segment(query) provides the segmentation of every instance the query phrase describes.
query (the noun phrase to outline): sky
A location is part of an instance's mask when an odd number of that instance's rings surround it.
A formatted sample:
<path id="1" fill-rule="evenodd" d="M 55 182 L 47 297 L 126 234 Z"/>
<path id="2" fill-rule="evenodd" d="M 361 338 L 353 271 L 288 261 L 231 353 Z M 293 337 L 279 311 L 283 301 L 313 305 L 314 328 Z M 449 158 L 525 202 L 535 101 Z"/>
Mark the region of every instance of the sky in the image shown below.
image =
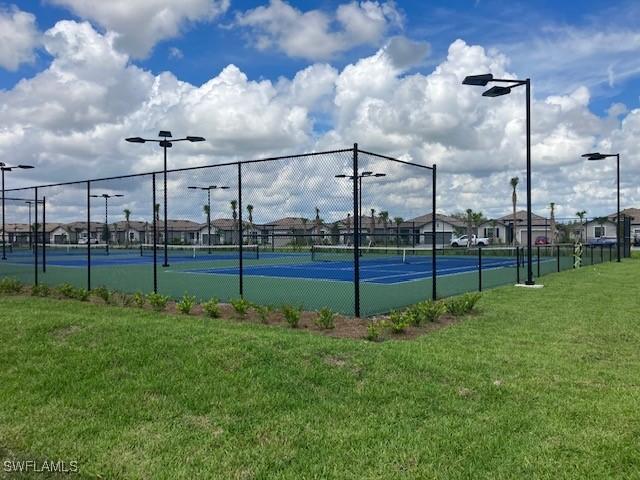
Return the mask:
<path id="1" fill-rule="evenodd" d="M 622 207 L 640 207 L 640 157 L 635 148 L 640 131 L 640 5 L 632 1 L 495 1 L 491 0 L 407 1 L 163 0 L 45 0 L 0 3 L 0 161 L 35 165 L 36 169 L 10 172 L 6 186 L 22 186 L 156 170 L 163 164 L 157 148 L 125 143 L 127 136 L 154 136 L 160 129 L 208 138 L 204 144 L 181 145 L 171 151 L 171 167 L 203 165 L 274 155 L 344 148 L 356 142 L 364 149 L 438 167 L 438 209 L 449 214 L 471 208 L 494 218 L 511 211 L 510 177 L 520 177 L 518 208 L 524 208 L 524 95 L 516 88 L 512 95 L 490 99 L 481 96 L 482 88 L 460 85 L 465 75 L 481 73 L 532 80 L 532 150 L 534 211 L 548 216 L 550 202 L 556 203 L 556 216 L 570 217 L 585 209 L 590 217 L 615 211 L 615 161 L 586 162 L 579 155 L 589 151 L 622 154 Z M 287 215 L 313 217 L 317 205 L 326 219 L 338 218 L 349 212 L 348 187 L 337 187 L 332 172 L 344 165 L 343 157 L 268 166 L 250 181 L 257 216 L 265 219 Z M 429 211 L 428 178 L 372 161 L 371 167 L 391 173 L 378 186 L 366 189 L 365 206 L 406 218 Z M 185 188 L 190 183 L 222 180 L 184 176 L 172 179 L 173 214 L 200 219 Z M 146 209 L 148 191 L 132 182 L 104 186 L 105 192 L 126 194 L 115 209 L 130 208 L 135 214 Z M 61 188 L 50 194 L 52 216 L 67 220 L 77 214 L 77 194 Z M 228 184 L 237 181 L 231 172 L 222 176 Z M 215 192 L 214 201 L 225 202 L 224 192 Z"/>

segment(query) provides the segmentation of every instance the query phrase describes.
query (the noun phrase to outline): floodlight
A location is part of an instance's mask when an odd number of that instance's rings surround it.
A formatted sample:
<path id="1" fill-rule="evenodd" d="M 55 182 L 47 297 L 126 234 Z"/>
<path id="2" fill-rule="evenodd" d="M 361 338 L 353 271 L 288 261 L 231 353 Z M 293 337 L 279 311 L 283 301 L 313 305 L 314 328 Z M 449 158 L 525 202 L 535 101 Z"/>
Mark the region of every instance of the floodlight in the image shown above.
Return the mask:
<path id="1" fill-rule="evenodd" d="M 146 140 L 140 137 L 131 137 L 124 139 L 128 142 L 133 143 L 145 143 L 146 141 Z"/>
<path id="2" fill-rule="evenodd" d="M 168 138 L 172 137 L 172 135 L 170 131 L 160 131 L 158 135 L 160 137 Z"/>
<path id="3" fill-rule="evenodd" d="M 191 142 L 200 142 L 205 141 L 205 139 L 204 137 L 194 136 L 187 136 L 186 139 Z"/>
<path id="4" fill-rule="evenodd" d="M 484 92 L 483 92 L 482 96 L 489 97 L 496 97 L 506 95 L 511 93 L 511 87 L 493 86 L 488 90 Z"/>
<path id="5" fill-rule="evenodd" d="M 462 83 L 466 85 L 485 86 L 494 79 L 492 74 L 484 74 L 482 75 L 473 75 L 465 77 Z"/>

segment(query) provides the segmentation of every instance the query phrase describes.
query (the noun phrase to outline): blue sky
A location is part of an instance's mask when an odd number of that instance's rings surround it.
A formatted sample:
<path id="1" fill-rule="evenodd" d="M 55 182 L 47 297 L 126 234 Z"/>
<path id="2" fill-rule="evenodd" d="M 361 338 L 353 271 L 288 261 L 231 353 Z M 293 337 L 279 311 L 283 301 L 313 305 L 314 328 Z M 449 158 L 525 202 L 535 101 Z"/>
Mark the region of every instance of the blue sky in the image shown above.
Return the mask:
<path id="1" fill-rule="evenodd" d="M 562 217 L 584 209 L 593 215 L 613 212 L 615 176 L 610 163 L 588 164 L 579 155 L 589 150 L 620 151 L 623 156 L 623 204 L 636 207 L 640 202 L 640 155 L 636 150 L 640 129 L 640 4 L 636 1 L 532 1 L 508 2 L 493 0 L 418 1 L 398 0 L 260 0 L 64 0 L 0 1 L 0 156 L 38 167 L 12 176 L 12 184 L 27 185 L 82 178 L 137 172 L 159 168 L 157 151 L 124 144 L 125 136 L 150 135 L 167 128 L 208 138 L 197 150 L 183 149 L 172 154 L 173 165 L 198 165 L 286 153 L 339 148 L 358 142 L 363 148 L 438 166 L 444 184 L 439 202 L 445 212 L 460 211 L 473 206 L 490 215 L 504 215 L 512 176 L 524 177 L 524 136 L 522 92 L 490 101 L 480 96 L 481 90 L 460 85 L 465 75 L 488 72 L 532 78 L 534 100 L 532 108 L 534 184 L 534 209 L 544 212 L 553 201 Z M 405 208 L 409 193 L 404 185 L 399 187 L 390 210 Z M 286 213 L 294 215 L 309 208 L 293 207 Z M 415 199 L 425 197 L 416 183 Z"/>
<path id="2" fill-rule="evenodd" d="M 527 55 L 527 43 L 537 39 L 554 38 L 557 33 L 551 34 L 550 29 L 594 31 L 598 29 L 605 31 L 635 27 L 640 20 L 638 2 L 588 0 L 580 1 L 563 1 L 539 0 L 523 2 L 509 2 L 490 0 L 417 1 L 399 0 L 395 3 L 406 19 L 403 28 L 394 30 L 413 40 L 429 42 L 432 52 L 424 64 L 414 67 L 415 71 L 427 72 L 444 58 L 451 42 L 458 38 L 489 48 L 494 46 L 513 53 L 511 64 L 518 74 L 525 75 L 531 69 L 535 88 L 546 94 L 564 94 L 574 86 L 574 80 L 589 77 L 593 72 L 580 72 L 579 65 L 564 82 L 564 71 L 542 70 L 544 77 L 533 76 L 540 70 Z M 306 59 L 292 58 L 279 51 L 257 51 L 248 39 L 246 30 L 229 27 L 239 13 L 264 5 L 265 1 L 233 0 L 229 9 L 213 22 L 196 22 L 185 27 L 181 36 L 159 42 L 147 58 L 135 60 L 136 64 L 155 73 L 167 70 L 175 73 L 179 79 L 198 85 L 208 80 L 229 64 L 235 64 L 252 79 L 276 79 L 281 76 L 290 77 L 312 62 Z M 592 91 L 591 110 L 602 115 L 614 102 L 621 102 L 633 109 L 639 102 L 640 71 L 609 86 L 606 68 L 599 81 L 590 86 Z M 22 10 L 36 14 L 38 28 L 44 31 L 63 19 L 79 19 L 72 11 L 44 0 L 38 1 L 17 0 L 3 5 L 15 5 Z M 50 58 L 43 50 L 39 50 L 35 64 L 24 64 L 15 72 L 3 71 L 0 77 L 0 88 L 9 89 L 22 78 L 32 76 L 49 65 Z M 341 53 L 330 60 L 338 69 L 376 50 L 375 45 L 364 45 Z M 317 9 L 331 13 L 343 2 L 336 0 L 307 0 L 288 2 L 303 11 Z M 170 55 L 172 47 L 181 50 L 181 59 Z M 611 65 L 616 65 L 616 58 L 611 58 Z M 554 56 L 551 48 L 547 55 Z"/>

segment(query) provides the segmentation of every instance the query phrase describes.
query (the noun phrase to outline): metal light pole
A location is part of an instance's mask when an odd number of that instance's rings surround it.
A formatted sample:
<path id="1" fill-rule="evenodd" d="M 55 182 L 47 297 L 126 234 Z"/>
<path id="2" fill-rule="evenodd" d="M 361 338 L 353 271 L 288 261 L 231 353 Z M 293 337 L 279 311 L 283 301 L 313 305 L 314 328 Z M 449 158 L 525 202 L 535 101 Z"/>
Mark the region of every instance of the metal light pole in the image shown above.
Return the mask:
<path id="1" fill-rule="evenodd" d="M 173 143 L 182 141 L 197 142 L 205 141 L 205 138 L 196 136 L 187 136 L 183 138 L 176 139 L 172 139 L 172 135 L 170 131 L 160 131 L 158 135 L 159 139 L 147 139 L 139 137 L 131 137 L 124 139 L 128 142 L 133 143 L 142 143 L 151 142 L 158 143 L 163 149 L 163 159 L 164 201 L 164 260 L 163 267 L 168 267 L 168 236 L 167 201 L 167 149 L 172 147 Z"/>
<path id="2" fill-rule="evenodd" d="M 108 195 L 110 194 L 104 194 L 98 195 L 92 194 L 91 197 L 96 198 L 104 198 L 105 202 L 105 227 L 109 233 L 108 212 L 108 202 L 109 198 L 124 197 L 124 195 L 120 194 Z M 106 254 L 109 255 L 109 242 L 110 232 L 105 239 L 106 245 Z M 90 237 L 88 241 L 90 244 Z"/>
<path id="3" fill-rule="evenodd" d="M 224 190 L 231 188 L 228 186 L 221 186 L 213 185 L 207 187 L 189 186 L 188 189 L 197 190 L 203 190 L 207 191 L 207 203 L 208 207 L 207 218 L 207 231 L 208 239 L 207 243 L 209 247 L 211 247 L 211 190 L 215 190 L 219 189 Z M 209 253 L 211 253 L 211 249 L 209 248 Z"/>
<path id="4" fill-rule="evenodd" d="M 482 96 L 489 97 L 495 97 L 510 94 L 512 88 L 524 85 L 526 88 L 526 156 L 527 200 L 527 239 L 528 243 L 527 250 L 527 276 L 526 285 L 534 285 L 532 259 L 532 220 L 531 197 L 531 128 L 530 124 L 531 110 L 531 102 L 530 97 L 531 83 L 529 78 L 524 80 L 510 79 L 495 79 L 492 74 L 478 75 L 468 76 L 461 82 L 465 85 L 484 86 L 491 82 L 502 83 L 508 84 L 508 86 L 493 86 L 482 94 Z"/>
<path id="5" fill-rule="evenodd" d="M 6 253 L 6 234 L 5 211 L 5 172 L 9 172 L 16 168 L 19 169 L 31 169 L 35 167 L 29 165 L 25 165 L 7 166 L 4 162 L 0 162 L 1 177 L 2 199 L 2 260 L 7 260 Z"/>
<path id="6" fill-rule="evenodd" d="M 621 262 L 620 239 L 621 221 L 620 208 L 620 153 L 612 154 L 602 154 L 598 152 L 588 153 L 581 156 L 590 161 L 600 161 L 612 157 L 616 157 L 616 163 L 617 203 L 616 233 L 617 253 L 617 262 Z"/>
<path id="7" fill-rule="evenodd" d="M 356 176 L 344 174 L 335 175 L 335 178 L 346 178 L 353 181 L 355 177 L 356 178 L 358 182 L 359 191 L 358 194 L 358 201 L 359 217 L 362 217 L 362 182 L 363 178 L 375 178 L 384 177 L 387 175 L 384 173 L 375 173 L 371 171 L 366 171 L 361 173 Z M 360 239 L 361 233 L 360 218 L 357 219 L 359 227 L 357 234 Z M 375 224 L 371 226 L 373 231 L 375 228 Z M 372 235 L 375 232 L 371 231 Z"/>
<path id="8" fill-rule="evenodd" d="M 32 247 L 32 243 L 31 222 L 31 213 L 32 201 L 25 201 L 26 204 L 28 204 L 28 233 L 29 249 L 33 248 Z"/>

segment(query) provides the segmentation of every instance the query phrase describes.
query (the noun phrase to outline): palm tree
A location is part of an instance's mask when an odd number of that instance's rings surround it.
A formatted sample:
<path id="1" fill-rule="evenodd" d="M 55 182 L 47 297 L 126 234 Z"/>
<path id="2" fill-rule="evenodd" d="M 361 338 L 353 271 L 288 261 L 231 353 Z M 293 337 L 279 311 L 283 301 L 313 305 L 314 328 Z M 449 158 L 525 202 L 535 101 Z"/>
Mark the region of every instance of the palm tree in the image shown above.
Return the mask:
<path id="1" fill-rule="evenodd" d="M 230 204 L 232 211 L 232 220 L 233 218 L 232 226 L 233 230 L 232 235 L 232 240 L 234 240 L 237 235 L 236 236 L 237 224 L 238 213 L 237 210 L 237 201 L 235 200 L 231 200 Z M 235 244 L 235 241 L 231 242 Z"/>
<path id="2" fill-rule="evenodd" d="M 476 227 L 485 221 L 485 218 L 482 212 L 474 212 L 471 208 L 466 210 L 465 220 L 467 228 L 468 246 L 471 246 L 471 244 L 473 233 L 473 228 Z"/>
<path id="3" fill-rule="evenodd" d="M 322 222 L 322 220 L 320 217 L 320 209 L 316 205 L 315 210 L 315 219 L 314 221 L 316 233 L 316 241 L 320 238 Z M 320 243 L 322 242 L 317 242 Z"/>
<path id="4" fill-rule="evenodd" d="M 555 203 L 551 201 L 550 206 L 550 226 L 551 234 L 550 232 L 551 239 L 550 243 L 553 245 L 555 242 L 556 238 L 556 234 L 555 213 Z"/>
<path id="5" fill-rule="evenodd" d="M 351 215 L 349 212 L 348 214 L 345 222 L 347 238 L 345 240 L 347 241 L 344 243 L 349 244 L 348 236 L 349 236 L 351 228 Z"/>
<path id="6" fill-rule="evenodd" d="M 404 221 L 405 220 L 401 217 L 394 217 L 394 221 L 396 225 L 396 245 L 399 246 L 399 238 L 400 226 Z"/>
<path id="7" fill-rule="evenodd" d="M 512 234 L 512 244 L 515 245 L 517 244 L 515 232 L 516 220 L 517 192 L 517 186 L 519 182 L 519 177 L 512 177 L 510 180 L 510 184 L 512 188 L 512 203 L 513 211 Z"/>
<path id="8" fill-rule="evenodd" d="M 126 229 L 125 236 L 125 247 L 129 248 L 129 238 L 130 222 L 131 210 L 127 208 L 126 207 L 123 211 L 125 218 Z"/>
<path id="9" fill-rule="evenodd" d="M 206 223 L 207 233 L 208 238 L 210 234 L 211 222 L 210 212 L 211 213 L 210 207 L 208 204 L 204 204 L 203 207 L 203 213 L 205 213 L 207 225 Z M 207 243 L 211 244 L 210 243 L 211 239 L 207 238 Z"/>
<path id="10" fill-rule="evenodd" d="M 371 211 L 370 224 L 371 224 L 370 233 L 370 242 L 371 244 L 375 244 L 375 209 L 372 208 L 370 211 Z"/>
<path id="11" fill-rule="evenodd" d="M 578 216 L 580 220 L 580 226 L 581 224 L 580 233 L 580 240 L 582 243 L 582 237 L 584 222 L 584 216 L 585 218 L 587 212 L 584 210 L 576 212 L 576 216 Z"/>
<path id="12" fill-rule="evenodd" d="M 378 215 L 379 220 L 382 222 L 383 226 L 384 235 L 385 241 L 385 247 L 387 244 L 387 228 L 389 221 L 389 212 L 387 211 L 380 211 Z"/>
<path id="13" fill-rule="evenodd" d="M 250 204 L 246 206 L 248 213 L 248 229 L 253 229 L 253 214 L 254 206 Z M 247 243 L 251 244 L 251 237 L 249 237 L 249 242 Z"/>
<path id="14" fill-rule="evenodd" d="M 306 236 L 307 232 L 307 227 L 308 219 L 306 218 L 301 218 L 302 226 L 303 226 L 303 230 L 302 245 L 307 244 L 307 240 Z M 298 243 L 297 241 L 294 243 Z"/>
<path id="15" fill-rule="evenodd" d="M 156 219 L 156 223 L 159 223 L 160 219 L 160 204 L 158 203 L 157 202 L 154 206 L 155 217 Z"/>

